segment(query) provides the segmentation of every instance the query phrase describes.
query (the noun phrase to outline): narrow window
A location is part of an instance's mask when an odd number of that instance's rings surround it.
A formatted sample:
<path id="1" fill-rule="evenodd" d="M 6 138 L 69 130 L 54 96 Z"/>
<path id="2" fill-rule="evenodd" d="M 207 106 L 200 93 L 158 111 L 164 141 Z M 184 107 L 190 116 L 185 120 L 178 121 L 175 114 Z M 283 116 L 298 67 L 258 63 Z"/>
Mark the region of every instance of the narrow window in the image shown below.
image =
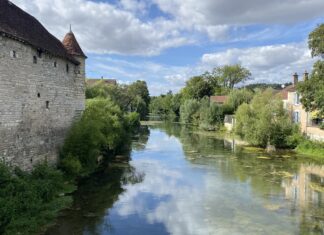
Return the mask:
<path id="1" fill-rule="evenodd" d="M 37 50 L 37 54 L 40 59 L 42 56 L 42 51 L 41 50 Z"/>
<path id="2" fill-rule="evenodd" d="M 298 105 L 300 104 L 300 95 L 297 93 L 295 93 L 295 104 Z"/>
<path id="3" fill-rule="evenodd" d="M 40 93 L 39 94 L 38 92 L 37 97 L 40 98 Z"/>
<path id="4" fill-rule="evenodd" d="M 49 109 L 49 101 L 46 101 L 46 109 Z"/>
<path id="5" fill-rule="evenodd" d="M 66 71 L 68 74 L 69 70 L 69 66 L 70 65 L 66 64 Z"/>
<path id="6" fill-rule="evenodd" d="M 57 62 L 55 60 L 54 62 L 54 66 L 56 69 L 57 65 Z"/>
<path id="7" fill-rule="evenodd" d="M 17 58 L 17 55 L 16 50 L 15 52 L 14 50 L 10 52 L 11 57 L 13 58 Z"/>
<path id="8" fill-rule="evenodd" d="M 300 121 L 300 113 L 297 111 L 295 111 L 294 114 L 294 123 L 299 123 Z"/>
<path id="9" fill-rule="evenodd" d="M 36 64 L 37 64 L 37 57 L 35 56 L 33 56 L 33 63 Z"/>

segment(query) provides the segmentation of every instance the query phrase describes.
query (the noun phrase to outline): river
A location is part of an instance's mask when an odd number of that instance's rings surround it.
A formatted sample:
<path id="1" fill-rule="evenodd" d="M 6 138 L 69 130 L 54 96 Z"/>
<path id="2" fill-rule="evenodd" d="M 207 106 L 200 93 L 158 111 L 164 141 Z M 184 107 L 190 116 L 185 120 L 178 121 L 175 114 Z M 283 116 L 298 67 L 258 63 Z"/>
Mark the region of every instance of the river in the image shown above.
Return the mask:
<path id="1" fill-rule="evenodd" d="M 72 208 L 62 212 L 55 225 L 48 229 L 45 235 L 71 235 L 75 234 L 94 235 L 129 235 L 162 235 L 166 234 L 183 235 L 193 235 L 276 234 L 324 234 L 324 166 L 307 158 L 294 155 L 268 156 L 256 151 L 244 151 L 232 142 L 197 133 L 192 130 L 176 124 L 165 124 L 157 126 L 143 127 L 142 132 L 133 140 L 130 163 L 121 161 L 112 164 L 103 171 L 84 181 L 74 195 L 74 204 Z"/>

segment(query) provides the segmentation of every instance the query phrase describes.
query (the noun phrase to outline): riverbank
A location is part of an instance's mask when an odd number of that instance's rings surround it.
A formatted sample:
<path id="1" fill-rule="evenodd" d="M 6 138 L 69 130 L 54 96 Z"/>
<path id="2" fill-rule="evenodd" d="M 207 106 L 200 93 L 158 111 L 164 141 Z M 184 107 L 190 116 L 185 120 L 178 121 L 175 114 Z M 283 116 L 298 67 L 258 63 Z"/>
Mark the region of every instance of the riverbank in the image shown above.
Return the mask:
<path id="1" fill-rule="evenodd" d="M 315 161 L 295 155 L 287 157 L 266 157 L 261 152 L 233 151 L 230 146 L 225 144 L 226 140 L 193 132 L 192 128 L 168 123 L 150 126 L 143 132 L 135 137 L 142 140 L 133 140 L 130 164 L 113 164 L 103 171 L 85 180 L 74 194 L 74 203 L 71 208 L 61 213 L 55 226 L 46 231 L 46 235 L 94 234 L 117 235 L 139 234 L 143 235 L 192 234 L 216 234 L 220 231 L 225 234 L 265 234 L 269 231 L 273 234 L 321 234 L 324 220 L 323 187 L 323 166 Z M 233 218 L 238 222 L 233 224 Z"/>
<path id="2" fill-rule="evenodd" d="M 306 139 L 302 138 L 299 143 L 295 149 L 279 149 L 271 154 L 276 155 L 282 156 L 283 155 L 287 156 L 287 154 L 299 154 L 304 157 L 311 158 L 317 160 L 324 161 L 324 143 L 311 141 Z M 232 133 L 227 131 L 225 126 L 218 131 L 207 131 L 196 128 L 192 129 L 192 132 L 201 135 L 213 137 L 219 139 L 223 139 L 230 143 L 234 141 L 236 145 L 241 147 L 241 149 L 245 149 L 246 151 L 251 152 L 255 151 L 264 154 L 268 154 L 264 148 L 252 146 L 246 141 L 240 138 Z M 141 121 L 141 125 L 145 125 L 149 126 L 153 125 L 164 125 L 162 124 L 169 121 Z M 176 124 L 183 125 L 177 122 Z"/>

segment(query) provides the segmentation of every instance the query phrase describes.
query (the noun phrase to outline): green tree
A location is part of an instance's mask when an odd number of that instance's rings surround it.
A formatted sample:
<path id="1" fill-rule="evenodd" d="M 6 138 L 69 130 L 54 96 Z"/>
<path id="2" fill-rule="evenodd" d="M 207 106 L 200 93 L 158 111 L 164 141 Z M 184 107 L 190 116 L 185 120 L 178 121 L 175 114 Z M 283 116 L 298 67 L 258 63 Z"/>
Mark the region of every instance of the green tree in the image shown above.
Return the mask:
<path id="1" fill-rule="evenodd" d="M 292 122 L 287 112 L 283 107 L 282 101 L 278 98 L 274 97 L 272 89 L 269 89 L 262 93 L 256 94 L 251 102 L 251 104 L 243 103 L 238 109 L 235 116 L 236 120 L 235 132 L 240 136 L 251 144 L 257 146 L 266 147 L 268 143 L 277 147 L 296 147 L 294 146 L 290 146 L 289 138 L 298 132 L 298 128 Z"/>
<path id="2" fill-rule="evenodd" d="M 146 117 L 148 113 L 149 109 L 150 97 L 147 85 L 145 81 L 142 81 L 138 80 L 127 87 L 128 96 L 131 98 L 130 105 L 130 109 L 131 111 L 139 113 L 142 119 Z"/>
<path id="3" fill-rule="evenodd" d="M 297 88 L 301 95 L 302 96 L 301 101 L 307 111 L 318 111 L 319 118 L 324 118 L 324 60 L 319 60 L 313 65 L 313 70 L 309 79 L 303 82 L 299 83 Z M 320 56 L 322 59 L 324 55 L 324 24 L 319 25 L 309 36 L 309 47 L 311 50 L 312 56 Z"/>
<path id="4" fill-rule="evenodd" d="M 308 43 L 310 50 L 311 48 L 311 53 L 313 57 L 318 56 L 324 57 L 324 24 L 320 24 L 315 30 L 309 34 L 309 38 Z"/>
<path id="5" fill-rule="evenodd" d="M 233 89 L 235 85 L 241 82 L 248 80 L 251 76 L 251 72 L 247 69 L 238 64 L 234 64 L 236 65 L 226 65 L 222 67 L 218 67 L 214 69 L 210 77 L 212 84 L 216 84 L 217 82 L 215 81 L 218 81 L 218 83 L 221 87 L 226 88 Z"/>
<path id="6" fill-rule="evenodd" d="M 198 125 L 200 113 L 199 112 L 200 106 L 200 102 L 197 100 L 193 99 L 189 99 L 184 102 L 185 103 L 181 105 L 180 110 L 180 114 L 181 122 L 187 124 L 193 124 Z"/>
<path id="7" fill-rule="evenodd" d="M 181 92 L 185 100 L 190 99 L 200 99 L 206 96 L 210 96 L 212 93 L 212 88 L 211 86 L 205 78 L 206 77 L 200 76 L 195 76 L 186 82 L 186 86 L 183 88 Z"/>
<path id="8" fill-rule="evenodd" d="M 252 100 L 253 96 L 254 95 L 252 91 L 245 89 L 234 89 L 229 93 L 228 98 L 225 103 L 232 111 L 234 113 L 240 105 L 244 103 L 248 103 Z"/>

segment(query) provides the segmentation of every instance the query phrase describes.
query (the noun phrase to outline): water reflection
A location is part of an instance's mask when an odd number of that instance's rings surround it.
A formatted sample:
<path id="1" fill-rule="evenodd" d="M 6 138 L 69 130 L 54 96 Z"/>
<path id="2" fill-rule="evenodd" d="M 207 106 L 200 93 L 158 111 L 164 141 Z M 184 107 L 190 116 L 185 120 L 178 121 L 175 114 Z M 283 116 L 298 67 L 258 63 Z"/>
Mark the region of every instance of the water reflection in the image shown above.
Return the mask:
<path id="1" fill-rule="evenodd" d="M 195 235 L 224 234 L 324 234 L 324 203 L 323 199 L 324 177 L 324 167 L 311 162 L 293 157 L 285 158 L 281 157 L 261 158 L 259 153 L 247 153 L 237 150 L 234 143 L 198 134 L 189 128 L 185 128 L 179 125 L 166 124 L 158 127 L 151 127 L 150 133 L 146 129 L 134 139 L 131 167 L 118 167 L 114 170 L 109 169 L 103 177 L 107 177 L 106 181 L 99 177 L 90 183 L 90 187 L 80 191 L 76 197 L 81 211 L 70 211 L 63 220 L 59 221 L 57 234 L 155 234 Z M 119 172 L 114 178 L 110 175 L 115 171 Z M 86 218 L 84 210 L 91 212 Z M 102 180 L 106 183 L 95 185 Z M 86 199 L 80 200 L 84 195 Z"/>

